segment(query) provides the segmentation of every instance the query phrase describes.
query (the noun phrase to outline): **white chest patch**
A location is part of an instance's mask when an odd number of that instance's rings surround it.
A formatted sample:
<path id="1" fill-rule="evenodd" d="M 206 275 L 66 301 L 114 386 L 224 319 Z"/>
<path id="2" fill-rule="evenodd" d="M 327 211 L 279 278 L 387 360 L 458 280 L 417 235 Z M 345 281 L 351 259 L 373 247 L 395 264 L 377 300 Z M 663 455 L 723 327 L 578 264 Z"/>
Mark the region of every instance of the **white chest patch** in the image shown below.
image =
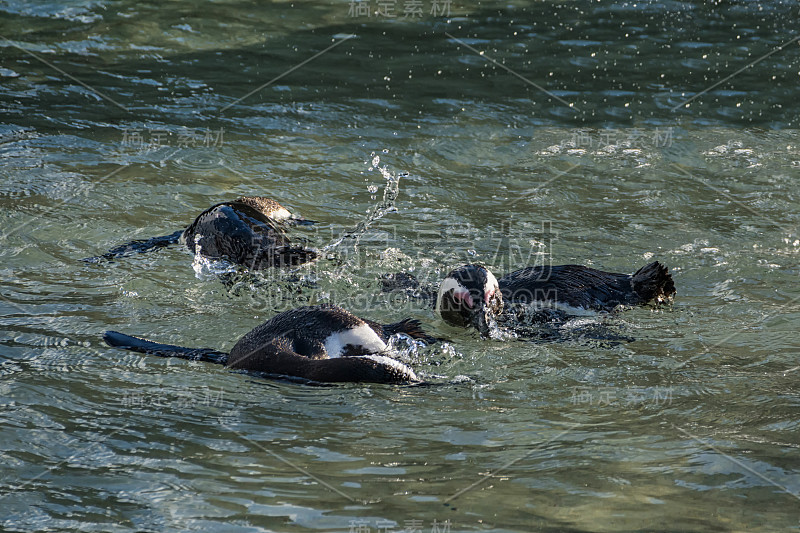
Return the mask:
<path id="1" fill-rule="evenodd" d="M 345 346 L 350 345 L 363 347 L 368 353 L 378 353 L 384 351 L 387 346 L 367 323 L 357 327 L 333 333 L 325 340 L 324 345 L 329 358 L 341 357 Z"/>
<path id="2" fill-rule="evenodd" d="M 444 279 L 440 285 L 435 308 L 435 313 L 441 314 L 441 310 L 443 301 L 443 296 L 449 291 L 453 289 L 454 293 L 461 293 L 466 294 L 467 298 L 469 295 L 469 291 L 458 281 L 451 277 L 449 277 Z"/>
<path id="3" fill-rule="evenodd" d="M 269 213 L 269 218 L 281 222 L 291 218 L 291 213 L 285 208 L 281 207 L 274 210 Z"/>

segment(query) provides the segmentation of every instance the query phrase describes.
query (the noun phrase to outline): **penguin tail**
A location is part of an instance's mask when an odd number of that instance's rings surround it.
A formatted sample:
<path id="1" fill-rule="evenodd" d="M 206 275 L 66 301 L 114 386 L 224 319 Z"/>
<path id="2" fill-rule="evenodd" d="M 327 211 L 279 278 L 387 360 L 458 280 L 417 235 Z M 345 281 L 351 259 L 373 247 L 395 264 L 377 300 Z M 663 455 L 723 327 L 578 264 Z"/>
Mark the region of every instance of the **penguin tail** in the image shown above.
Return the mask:
<path id="1" fill-rule="evenodd" d="M 641 298 L 645 302 L 654 300 L 658 303 L 666 302 L 672 298 L 676 293 L 676 291 L 672 277 L 669 273 L 668 268 L 656 261 L 641 268 L 633 274 L 632 279 L 633 289 Z"/>
<path id="2" fill-rule="evenodd" d="M 142 353 L 164 357 L 175 357 L 189 360 L 207 362 L 226 365 L 229 354 L 211 349 L 195 349 L 154 342 L 143 338 L 128 335 L 113 331 L 106 331 L 103 337 L 105 341 L 109 346 L 121 348 Z"/>
<path id="3" fill-rule="evenodd" d="M 382 326 L 384 334 L 388 337 L 397 334 L 404 334 L 414 339 L 423 341 L 427 344 L 432 344 L 442 340 L 426 334 L 422 328 L 421 322 L 415 319 L 407 318 L 396 323 Z"/>
<path id="4" fill-rule="evenodd" d="M 91 257 L 82 259 L 83 262 L 96 263 L 104 262 L 104 260 L 109 261 L 119 257 L 124 257 L 132 255 L 136 253 L 144 253 L 156 249 L 161 248 L 178 243 L 184 230 L 179 230 L 169 235 L 154 237 L 149 239 L 135 240 L 118 246 L 99 256 Z"/>

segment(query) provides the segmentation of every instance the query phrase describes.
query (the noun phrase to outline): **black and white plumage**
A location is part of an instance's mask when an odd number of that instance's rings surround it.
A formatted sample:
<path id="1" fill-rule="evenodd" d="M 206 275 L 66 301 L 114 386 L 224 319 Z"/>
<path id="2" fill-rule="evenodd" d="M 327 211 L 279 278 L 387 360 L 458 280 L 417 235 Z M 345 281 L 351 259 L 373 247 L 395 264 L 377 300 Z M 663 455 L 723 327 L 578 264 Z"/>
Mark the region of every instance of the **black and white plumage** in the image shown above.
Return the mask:
<path id="1" fill-rule="evenodd" d="M 163 344 L 111 331 L 105 333 L 104 338 L 109 345 L 149 354 L 224 364 L 229 368 L 295 377 L 320 382 L 358 382 L 399 383 L 420 381 L 411 368 L 388 356 L 388 337 L 400 333 L 427 342 L 435 340 L 423 332 L 418 321 L 407 319 L 388 326 L 360 318 L 337 306 L 321 305 L 299 308 L 281 313 L 245 334 L 234 346 L 229 354 L 211 349 L 195 349 Z"/>
<path id="2" fill-rule="evenodd" d="M 653 301 L 660 303 L 665 301 L 675 294 L 675 287 L 667 268 L 656 261 L 641 268 L 632 274 L 611 273 L 579 265 L 568 265 L 531 267 L 520 269 L 503 277 L 498 281 L 505 300 L 512 302 L 530 303 L 537 302 L 551 302 L 555 308 L 572 315 L 588 314 L 603 311 L 610 311 L 619 306 L 631 306 L 640 305 Z"/>
<path id="3" fill-rule="evenodd" d="M 252 270 L 258 270 L 270 267 L 297 266 L 317 258 L 317 251 L 291 243 L 284 229 L 287 224 L 305 224 L 310 222 L 293 215 L 284 207 L 270 198 L 253 196 L 217 204 L 200 213 L 186 229 L 164 236 L 143 240 L 136 240 L 114 248 L 102 256 L 86 259 L 91 262 L 144 252 L 181 242 L 193 253 L 211 259 L 224 259 Z"/>
<path id="4" fill-rule="evenodd" d="M 483 265 L 466 265 L 452 270 L 441 283 L 437 297 L 436 310 L 451 325 L 476 327 L 484 336 L 489 334 L 489 319 L 499 317 L 506 305 L 513 304 L 528 304 L 540 309 L 551 308 L 570 316 L 591 314 L 611 311 L 619 306 L 641 305 L 652 301 L 661 302 L 669 300 L 676 292 L 672 278 L 667 268 L 656 261 L 641 268 L 632 275 L 606 272 L 578 265 L 527 267 L 508 274 L 497 280 Z"/>
<path id="5" fill-rule="evenodd" d="M 492 321 L 496 317 L 503 311 L 503 297 L 497 279 L 489 270 L 480 265 L 465 265 L 450 272 L 446 278 L 441 282 L 436 300 L 435 311 L 447 322 L 452 325 L 463 327 L 473 326 L 480 331 L 482 335 L 487 335 Z"/>

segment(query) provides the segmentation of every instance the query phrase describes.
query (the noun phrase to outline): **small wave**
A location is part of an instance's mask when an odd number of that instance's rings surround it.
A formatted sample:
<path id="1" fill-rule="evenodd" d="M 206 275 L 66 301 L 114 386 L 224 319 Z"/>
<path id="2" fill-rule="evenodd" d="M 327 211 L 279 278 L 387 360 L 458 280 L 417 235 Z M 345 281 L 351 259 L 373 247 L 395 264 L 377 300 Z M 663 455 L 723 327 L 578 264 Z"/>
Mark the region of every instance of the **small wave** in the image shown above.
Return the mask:
<path id="1" fill-rule="evenodd" d="M 173 159 L 176 166 L 182 169 L 193 171 L 201 171 L 217 169 L 226 167 L 226 161 L 220 154 L 210 149 L 204 150 L 182 150 L 179 156 Z"/>

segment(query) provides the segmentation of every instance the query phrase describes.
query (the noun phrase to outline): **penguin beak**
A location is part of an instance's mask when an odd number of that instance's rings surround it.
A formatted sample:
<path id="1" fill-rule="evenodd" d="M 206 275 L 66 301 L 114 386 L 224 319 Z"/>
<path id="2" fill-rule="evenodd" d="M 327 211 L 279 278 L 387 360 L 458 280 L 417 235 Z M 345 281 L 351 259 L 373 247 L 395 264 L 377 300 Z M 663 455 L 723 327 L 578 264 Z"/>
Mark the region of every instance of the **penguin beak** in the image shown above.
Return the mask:
<path id="1" fill-rule="evenodd" d="M 482 298 L 475 298 L 478 303 L 470 317 L 470 324 L 477 329 L 483 338 L 487 338 L 491 337 L 491 332 L 497 330 L 497 317 L 502 311 L 503 305 L 499 290 L 485 292 Z"/>
<path id="2" fill-rule="evenodd" d="M 484 305 L 479 305 L 470 318 L 471 325 L 478 330 L 482 338 L 486 338 L 490 337 L 490 332 L 494 323 L 494 319 L 489 308 Z"/>

